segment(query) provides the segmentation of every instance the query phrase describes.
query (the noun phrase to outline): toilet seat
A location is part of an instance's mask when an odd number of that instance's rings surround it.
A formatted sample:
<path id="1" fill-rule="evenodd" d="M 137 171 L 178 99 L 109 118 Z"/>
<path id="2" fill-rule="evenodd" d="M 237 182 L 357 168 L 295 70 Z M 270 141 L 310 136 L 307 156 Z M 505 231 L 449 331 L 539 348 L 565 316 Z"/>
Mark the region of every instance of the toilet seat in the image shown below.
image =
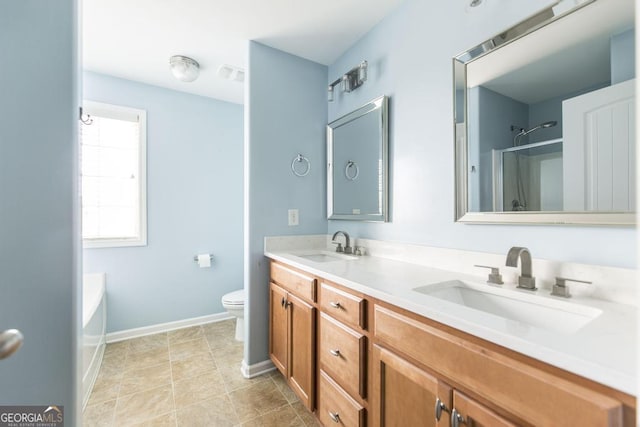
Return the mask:
<path id="1" fill-rule="evenodd" d="M 242 290 L 238 290 L 227 294 L 222 297 L 222 302 L 227 305 L 234 306 L 240 306 L 244 305 L 245 294 L 243 288 Z"/>

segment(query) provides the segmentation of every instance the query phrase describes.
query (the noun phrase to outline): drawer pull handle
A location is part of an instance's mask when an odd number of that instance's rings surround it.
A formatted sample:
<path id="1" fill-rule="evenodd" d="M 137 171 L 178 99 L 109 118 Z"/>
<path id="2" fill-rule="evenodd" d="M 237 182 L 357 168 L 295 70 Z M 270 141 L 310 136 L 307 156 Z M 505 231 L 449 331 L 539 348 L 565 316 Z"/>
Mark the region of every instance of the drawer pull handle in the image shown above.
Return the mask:
<path id="1" fill-rule="evenodd" d="M 338 413 L 336 411 L 336 413 L 329 411 L 329 415 L 333 422 L 338 423 L 340 422 L 340 418 Z"/>
<path id="2" fill-rule="evenodd" d="M 437 397 L 435 404 L 435 417 L 436 421 L 440 421 L 442 415 L 442 411 L 448 412 L 448 410 L 445 404 L 438 398 Z"/>
<path id="3" fill-rule="evenodd" d="M 466 424 L 465 418 L 454 408 L 451 413 L 451 427 L 458 427 L 462 424 Z"/>
<path id="4" fill-rule="evenodd" d="M 334 356 L 339 357 L 341 354 L 339 350 L 338 349 L 334 350 L 333 349 L 328 351 Z"/>
<path id="5" fill-rule="evenodd" d="M 338 309 L 341 309 L 342 307 L 340 303 L 338 302 L 336 302 L 330 301 L 329 304 L 331 307 Z"/>

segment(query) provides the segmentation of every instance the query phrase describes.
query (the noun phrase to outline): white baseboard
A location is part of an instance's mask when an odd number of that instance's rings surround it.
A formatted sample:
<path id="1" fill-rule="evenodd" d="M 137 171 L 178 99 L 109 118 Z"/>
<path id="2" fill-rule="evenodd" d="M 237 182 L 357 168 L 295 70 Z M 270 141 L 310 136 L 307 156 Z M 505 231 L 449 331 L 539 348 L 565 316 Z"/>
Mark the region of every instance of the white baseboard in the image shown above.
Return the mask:
<path id="1" fill-rule="evenodd" d="M 234 318 L 235 317 L 226 312 L 176 321 L 119 331 L 106 333 L 106 343 L 112 343 L 129 339 L 141 337 L 154 334 L 161 333 L 184 328 L 221 321 Z"/>
<path id="2" fill-rule="evenodd" d="M 275 365 L 273 364 L 271 360 L 267 360 L 251 365 L 247 365 L 246 361 L 243 359 L 241 367 L 241 371 L 244 377 L 249 379 L 258 376 L 276 369 Z"/>

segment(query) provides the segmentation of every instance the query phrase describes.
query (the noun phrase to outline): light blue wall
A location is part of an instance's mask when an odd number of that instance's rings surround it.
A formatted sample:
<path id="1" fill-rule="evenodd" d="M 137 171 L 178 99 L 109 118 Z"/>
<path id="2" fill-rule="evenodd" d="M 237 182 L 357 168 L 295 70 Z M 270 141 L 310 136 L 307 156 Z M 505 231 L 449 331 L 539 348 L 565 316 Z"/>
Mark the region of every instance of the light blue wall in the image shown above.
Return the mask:
<path id="1" fill-rule="evenodd" d="M 148 246 L 141 247 L 88 249 L 84 251 L 84 272 L 107 272 L 108 332 L 116 331 L 224 312 L 220 299 L 227 292 L 243 287 L 242 256 L 243 233 L 242 226 L 243 198 L 243 106 L 103 75 L 86 72 L 84 84 L 84 99 L 147 110 L 147 156 Z M 212 268 L 200 269 L 192 259 L 198 253 L 211 253 L 215 256 Z"/>
<path id="2" fill-rule="evenodd" d="M 369 80 L 360 88 L 349 94 L 337 94 L 334 102 L 329 104 L 329 121 L 336 118 L 383 94 L 390 95 L 391 199 L 391 223 L 364 223 L 344 221 L 329 221 L 329 233 L 342 229 L 357 237 L 419 243 L 434 246 L 504 253 L 513 245 L 524 245 L 530 248 L 534 257 L 565 261 L 632 267 L 636 264 L 636 232 L 629 228 L 545 226 L 466 225 L 453 222 L 454 192 L 452 96 L 452 56 L 494 35 L 520 21 L 548 2 L 487 2 L 476 11 L 466 12 L 464 2 L 438 2 L 438 13 L 434 13 L 434 3 L 421 0 L 406 0 L 396 11 L 386 18 L 329 67 L 328 83 L 364 59 L 369 60 Z"/>
<path id="3" fill-rule="evenodd" d="M 245 347 L 245 362 L 252 364 L 268 360 L 268 262 L 264 254 L 264 236 L 303 234 L 325 234 L 327 230 L 326 210 L 325 129 L 327 122 L 326 99 L 327 67 L 254 42 L 249 42 L 245 106 L 245 168 L 247 188 L 245 198 L 245 287 L 248 291 L 248 300 L 245 307 L 246 318 L 245 331 L 250 338 Z M 291 161 L 299 152 L 311 161 L 311 171 L 306 177 L 296 177 L 291 170 Z M 299 226 L 287 226 L 287 209 L 299 208 Z"/>
<path id="4" fill-rule="evenodd" d="M 81 324 L 80 314 L 78 209 L 77 202 L 77 129 L 78 95 L 77 2 L 73 0 L 44 1 L 34 0 L 0 2 L 0 51 L 2 55 L 0 81 L 0 329 L 19 328 L 25 336 L 24 346 L 10 358 L 0 361 L 0 405 L 64 405 L 65 425 L 79 425 L 80 407 L 79 403 L 80 377 L 78 373 Z"/>
<path id="5" fill-rule="evenodd" d="M 632 29 L 614 36 L 611 38 L 611 79 L 613 85 L 630 79 L 635 78 L 635 30 Z"/>

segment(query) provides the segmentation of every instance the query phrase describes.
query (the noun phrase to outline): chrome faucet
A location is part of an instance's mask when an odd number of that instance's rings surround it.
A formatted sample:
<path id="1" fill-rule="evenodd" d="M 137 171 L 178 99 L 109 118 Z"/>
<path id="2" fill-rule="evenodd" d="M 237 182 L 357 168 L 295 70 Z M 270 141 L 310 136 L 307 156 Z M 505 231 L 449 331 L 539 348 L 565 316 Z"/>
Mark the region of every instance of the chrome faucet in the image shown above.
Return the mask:
<path id="1" fill-rule="evenodd" d="M 537 290 L 535 283 L 535 277 L 532 276 L 532 264 L 531 255 L 528 249 L 524 247 L 512 247 L 508 252 L 506 260 L 506 266 L 517 267 L 519 257 L 521 260 L 521 274 L 518 278 L 518 288 L 536 291 Z"/>
<path id="2" fill-rule="evenodd" d="M 352 249 L 350 245 L 350 238 L 348 233 L 343 231 L 338 231 L 333 234 L 332 241 L 332 243 L 336 243 L 338 245 L 336 249 L 336 252 L 343 252 L 346 254 L 351 254 L 353 253 Z M 345 245 L 344 250 L 342 247 L 340 243 L 336 241 L 336 237 L 340 234 L 342 234 L 345 238 Z"/>

